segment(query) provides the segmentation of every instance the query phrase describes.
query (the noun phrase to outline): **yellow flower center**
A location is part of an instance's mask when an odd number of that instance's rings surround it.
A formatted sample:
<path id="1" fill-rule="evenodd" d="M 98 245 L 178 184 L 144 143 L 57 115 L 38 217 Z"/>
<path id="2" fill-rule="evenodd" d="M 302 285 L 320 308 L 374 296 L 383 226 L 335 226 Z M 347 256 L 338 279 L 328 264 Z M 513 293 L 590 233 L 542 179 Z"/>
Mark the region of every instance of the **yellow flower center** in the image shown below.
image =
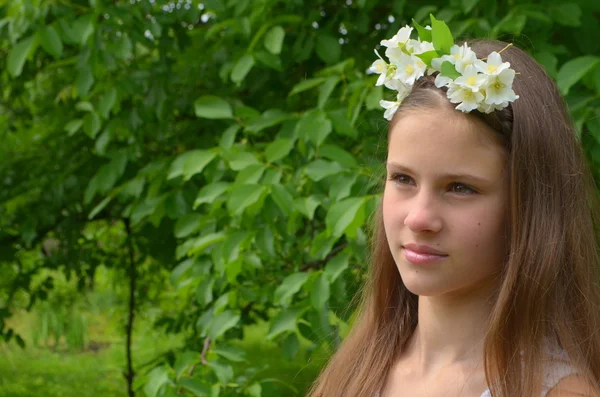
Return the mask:
<path id="1" fill-rule="evenodd" d="M 470 76 L 467 80 L 467 84 L 472 85 L 474 85 L 476 82 L 476 77 L 474 76 Z"/>
<path id="2" fill-rule="evenodd" d="M 497 67 L 493 65 L 488 65 L 488 73 L 494 73 L 497 69 Z"/>
<path id="3" fill-rule="evenodd" d="M 409 75 L 413 73 L 414 71 L 414 69 L 412 65 L 411 64 L 407 64 L 409 65 L 406 65 L 405 70 L 406 74 L 410 74 Z"/>
<path id="4" fill-rule="evenodd" d="M 498 78 L 492 85 L 493 89 L 497 91 L 498 91 L 502 90 L 505 86 Z"/>

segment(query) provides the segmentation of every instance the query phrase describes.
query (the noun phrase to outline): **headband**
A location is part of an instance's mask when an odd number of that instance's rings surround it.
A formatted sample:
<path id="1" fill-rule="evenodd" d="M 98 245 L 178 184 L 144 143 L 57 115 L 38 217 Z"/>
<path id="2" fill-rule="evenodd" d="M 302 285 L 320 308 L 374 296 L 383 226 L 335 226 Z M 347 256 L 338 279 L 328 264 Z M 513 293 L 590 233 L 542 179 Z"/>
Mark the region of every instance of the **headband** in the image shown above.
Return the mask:
<path id="1" fill-rule="evenodd" d="M 435 84 L 437 88 L 446 87 L 446 94 L 450 102 L 457 104 L 456 109 L 466 113 L 476 109 L 484 114 L 505 108 L 511 102 L 519 98 L 512 89 L 515 73 L 508 62 L 503 62 L 500 53 L 510 46 L 510 44 L 499 52 L 492 52 L 485 58 L 479 60 L 466 42 L 461 46 L 456 45 L 447 24 L 430 15 L 432 25 L 423 27 L 413 20 L 418 36 L 417 40 L 409 38 L 414 28 L 407 26 L 403 27 L 390 39 L 381 41 L 381 45 L 386 47 L 385 55 L 390 61 L 386 62 L 375 49 L 378 58 L 369 68 L 367 72 L 379 74 L 376 86 L 384 85 L 388 88 L 396 91 L 396 101 L 381 100 L 380 104 L 385 110 L 384 117 L 390 121 L 404 99 L 410 92 L 415 82 L 425 74 L 430 75 L 437 73 Z"/>

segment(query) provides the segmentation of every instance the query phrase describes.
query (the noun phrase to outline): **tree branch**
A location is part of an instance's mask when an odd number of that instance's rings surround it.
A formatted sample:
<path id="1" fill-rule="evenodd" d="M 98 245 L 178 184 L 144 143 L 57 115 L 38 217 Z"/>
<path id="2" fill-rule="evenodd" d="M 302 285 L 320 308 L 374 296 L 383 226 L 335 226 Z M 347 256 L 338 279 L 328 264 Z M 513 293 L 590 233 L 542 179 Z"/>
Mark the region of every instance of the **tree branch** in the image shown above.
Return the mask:
<path id="1" fill-rule="evenodd" d="M 300 267 L 300 271 L 305 271 L 310 269 L 321 268 L 330 260 L 347 246 L 347 242 L 345 242 L 332 249 L 328 255 L 324 259 L 311 262 L 305 264 Z"/>

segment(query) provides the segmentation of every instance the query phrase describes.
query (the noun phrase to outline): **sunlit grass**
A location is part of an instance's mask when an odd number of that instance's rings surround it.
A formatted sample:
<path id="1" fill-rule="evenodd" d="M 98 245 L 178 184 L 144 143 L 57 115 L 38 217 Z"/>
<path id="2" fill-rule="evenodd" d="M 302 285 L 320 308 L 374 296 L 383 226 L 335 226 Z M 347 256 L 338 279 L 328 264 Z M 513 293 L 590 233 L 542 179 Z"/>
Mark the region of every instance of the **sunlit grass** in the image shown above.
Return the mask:
<path id="1" fill-rule="evenodd" d="M 123 373 L 126 366 L 124 336 L 122 318 L 95 313 L 87 313 L 89 338 L 88 346 L 83 352 L 69 351 L 63 344 L 54 350 L 46 347 L 35 348 L 32 343 L 32 327 L 34 323 L 34 313 L 19 313 L 11 319 L 11 324 L 24 338 L 28 346 L 23 350 L 14 343 L 0 345 L 0 397 L 126 397 L 126 385 Z M 323 361 L 324 353 L 312 354 L 302 351 L 293 360 L 285 359 L 275 343 L 265 340 L 267 324 L 247 327 L 244 340 L 237 344 L 247 352 L 248 363 L 234 366 L 241 371 L 246 364 L 261 369 L 260 378 L 276 378 L 292 386 L 297 392 L 277 382 L 263 382 L 263 397 L 303 396 L 316 376 Z M 148 321 L 138 317 L 134 334 L 133 357 L 136 370 L 165 351 L 182 346 L 182 338 L 152 330 Z M 141 389 L 136 396 L 143 397 Z"/>

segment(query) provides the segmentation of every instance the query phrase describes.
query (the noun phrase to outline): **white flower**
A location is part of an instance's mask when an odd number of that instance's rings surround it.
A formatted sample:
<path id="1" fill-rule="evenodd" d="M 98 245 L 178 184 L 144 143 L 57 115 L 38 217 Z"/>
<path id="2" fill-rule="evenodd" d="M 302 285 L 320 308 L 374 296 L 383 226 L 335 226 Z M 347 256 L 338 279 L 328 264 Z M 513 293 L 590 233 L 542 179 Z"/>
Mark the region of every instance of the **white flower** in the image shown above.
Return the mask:
<path id="1" fill-rule="evenodd" d="M 477 109 L 479 111 L 483 113 L 492 113 L 493 111 L 500 110 L 508 106 L 508 102 L 504 102 L 501 104 L 488 104 L 484 103 L 480 103 Z"/>
<path id="2" fill-rule="evenodd" d="M 478 108 L 479 104 L 483 101 L 484 97 L 482 93 L 473 91 L 470 88 L 453 83 L 451 83 L 448 90 L 447 95 L 452 103 L 459 103 L 459 105 L 455 108 L 464 112 L 469 112 L 473 110 Z"/>
<path id="3" fill-rule="evenodd" d="M 383 40 L 379 43 L 383 46 L 391 48 L 398 47 L 404 47 L 409 39 L 412 32 L 413 28 L 407 25 L 400 29 L 391 39 L 387 40 Z"/>
<path id="4" fill-rule="evenodd" d="M 402 102 L 407 95 L 410 91 L 409 87 L 404 86 L 404 90 L 398 92 L 397 96 L 396 101 L 392 101 L 380 100 L 380 105 L 386 110 L 384 114 L 384 118 L 385 118 L 389 121 L 391 120 Z"/>
<path id="5" fill-rule="evenodd" d="M 407 50 L 412 54 L 420 54 L 424 53 L 428 51 L 432 51 L 434 50 L 433 43 L 427 41 L 413 40 L 409 40 L 406 46 Z"/>
<path id="6" fill-rule="evenodd" d="M 472 65 L 470 65 L 465 68 L 463 75 L 459 77 L 454 80 L 456 84 L 466 87 L 477 93 L 488 81 L 487 76 L 481 73 L 478 73 L 477 69 Z"/>
<path id="7" fill-rule="evenodd" d="M 474 64 L 477 59 L 476 55 L 466 43 L 464 43 L 463 46 L 453 45 L 451 48 L 451 55 L 443 55 L 442 57 L 433 59 L 432 64 L 433 67 L 439 70 L 441 69 L 441 65 L 444 61 L 448 61 L 455 65 L 456 70 L 460 73 L 463 73 L 467 66 Z"/>
<path id="8" fill-rule="evenodd" d="M 504 102 L 511 102 L 519 98 L 512 89 L 512 85 L 515 75 L 515 71 L 511 69 L 506 69 L 496 75 L 488 76 L 488 80 L 484 90 L 485 94 L 485 103 L 498 105 Z"/>
<path id="9" fill-rule="evenodd" d="M 427 30 L 432 30 L 431 26 L 430 25 L 426 25 L 424 28 Z"/>
<path id="10" fill-rule="evenodd" d="M 381 74 L 380 75 L 377 81 L 376 86 L 380 86 L 380 85 L 384 84 L 387 77 L 389 66 L 383 59 L 375 49 L 375 53 L 380 58 L 374 62 L 367 71 L 367 73 Z"/>
<path id="11" fill-rule="evenodd" d="M 486 62 L 479 60 L 475 60 L 475 67 L 481 72 L 488 75 L 497 75 L 510 67 L 510 63 L 506 62 L 502 62 L 500 54 L 494 51 L 488 57 Z"/>
<path id="12" fill-rule="evenodd" d="M 403 48 L 394 47 L 390 47 L 385 49 L 385 54 L 388 58 L 392 64 L 397 64 L 401 63 L 401 60 L 402 56 L 407 55 L 407 54 Z"/>
<path id="13" fill-rule="evenodd" d="M 384 118 L 389 121 L 392 119 L 400 104 L 400 102 L 396 101 L 390 101 L 380 100 L 380 106 L 387 110 L 384 113 Z"/>
<path id="14" fill-rule="evenodd" d="M 403 53 L 399 58 L 399 63 L 397 67 L 395 78 L 401 80 L 404 84 L 409 85 L 413 85 L 416 80 L 424 75 L 426 69 L 426 65 L 421 59 L 414 55 L 410 56 Z"/>
<path id="15" fill-rule="evenodd" d="M 434 82 L 436 87 L 439 88 L 443 87 L 448 85 L 454 81 L 452 78 L 445 76 L 440 75 L 442 74 L 438 74 L 436 77 Z"/>

